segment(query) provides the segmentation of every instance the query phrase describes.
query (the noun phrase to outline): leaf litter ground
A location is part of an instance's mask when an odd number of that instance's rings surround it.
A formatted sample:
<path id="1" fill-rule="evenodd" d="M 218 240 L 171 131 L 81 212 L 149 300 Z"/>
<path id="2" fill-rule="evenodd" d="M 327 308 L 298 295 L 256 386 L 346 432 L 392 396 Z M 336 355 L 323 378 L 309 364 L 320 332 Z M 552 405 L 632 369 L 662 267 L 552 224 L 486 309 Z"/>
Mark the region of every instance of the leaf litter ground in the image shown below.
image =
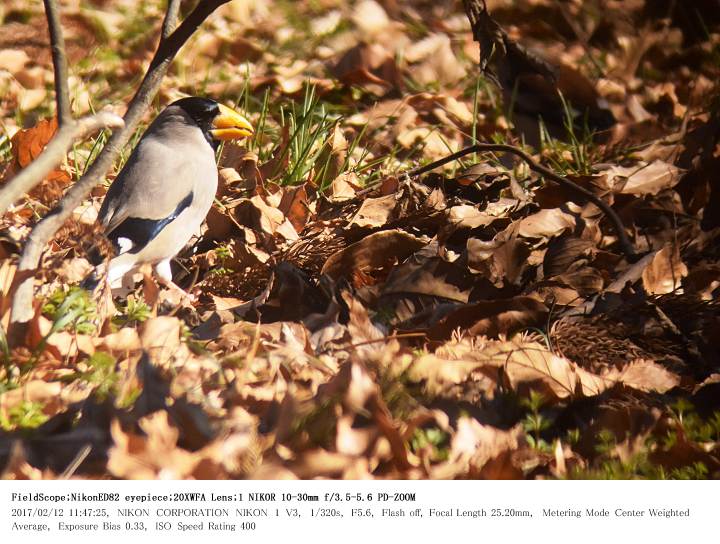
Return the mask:
<path id="1" fill-rule="evenodd" d="M 591 84 L 610 105 L 618 123 L 600 139 L 578 132 L 563 141 L 545 135 L 533 150 L 537 160 L 602 198 L 620 215 L 641 258 L 631 263 L 622 253 L 611 225 L 595 205 L 500 155 L 470 156 L 417 178 L 402 173 L 479 141 L 523 144 L 499 91 L 478 74 L 479 49 L 458 3 L 390 2 L 316 2 L 241 2 L 228 5 L 189 43 L 163 86 L 162 104 L 186 93 L 210 95 L 248 111 L 258 133 L 245 147 L 225 146 L 219 156 L 219 192 L 202 234 L 174 263 L 175 280 L 199 296 L 191 305 L 142 276 L 119 296 L 76 288 L 88 270 L 88 248 L 111 252 L 93 224 L 105 187 L 100 187 L 49 246 L 38 283 L 37 311 L 24 345 L 4 348 L 0 388 L 0 464 L 5 478 L 714 478 L 720 475 L 720 329 L 718 244 L 720 111 L 717 92 L 720 27 L 717 13 L 701 9 L 702 21 L 688 17 L 680 3 L 654 2 L 598 2 L 487 2 L 489 10 L 512 36 Z M 113 6 L 94 1 L 65 11 L 76 113 L 127 100 L 150 56 L 160 25 L 160 5 L 129 0 Z M 0 66 L 3 177 L 8 179 L 37 155 L 52 134 L 49 55 L 44 57 L 41 3 L 11 2 L 3 14 Z M 106 138 L 102 135 L 72 150 L 64 164 L 0 220 L 0 317 L 7 328 L 17 254 L 29 230 L 85 168 Z"/>

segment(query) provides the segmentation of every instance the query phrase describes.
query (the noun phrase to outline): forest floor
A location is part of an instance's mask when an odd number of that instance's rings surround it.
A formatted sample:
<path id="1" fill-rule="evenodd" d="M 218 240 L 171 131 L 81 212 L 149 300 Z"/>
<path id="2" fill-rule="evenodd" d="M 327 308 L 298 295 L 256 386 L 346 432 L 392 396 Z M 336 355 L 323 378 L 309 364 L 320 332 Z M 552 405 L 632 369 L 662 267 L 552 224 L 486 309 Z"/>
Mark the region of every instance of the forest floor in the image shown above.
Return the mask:
<path id="1" fill-rule="evenodd" d="M 257 129 L 252 141 L 223 147 L 219 154 L 220 189 L 203 231 L 173 264 L 176 282 L 198 295 L 192 304 L 143 277 L 113 302 L 77 287 L 89 270 L 88 249 L 103 242 L 94 223 L 103 196 L 130 149 L 48 247 L 37 282 L 36 314 L 23 345 L 10 346 L 0 334 L 0 471 L 4 478 L 615 478 L 714 478 L 720 475 L 720 16 L 716 1 L 487 0 L 489 12 L 510 37 L 561 68 L 570 92 L 587 87 L 607 101 L 617 123 L 602 135 L 576 127 L 557 138 L 543 130 L 538 141 L 524 138 L 499 88 L 479 71 L 480 51 L 460 1 L 236 0 L 217 11 L 181 51 L 133 144 L 163 105 L 188 94 L 211 96 L 246 113 Z M 108 107 L 122 114 L 155 50 L 163 13 L 162 2 L 84 0 L 61 3 L 70 64 L 74 115 Z M 55 130 L 52 66 L 42 2 L 7 0 L 0 9 L 0 179 L 7 180 L 39 154 Z M 78 144 L 60 167 L 0 219 L 0 331 L 8 330 L 15 268 L 27 234 L 89 165 L 108 137 L 105 133 Z M 606 214 L 586 198 L 547 179 L 510 155 L 473 153 L 420 176 L 406 174 L 478 141 L 519 146 L 548 168 L 589 190 L 615 210 L 639 256 L 628 259 Z M 569 106 L 543 118 L 570 119 Z"/>

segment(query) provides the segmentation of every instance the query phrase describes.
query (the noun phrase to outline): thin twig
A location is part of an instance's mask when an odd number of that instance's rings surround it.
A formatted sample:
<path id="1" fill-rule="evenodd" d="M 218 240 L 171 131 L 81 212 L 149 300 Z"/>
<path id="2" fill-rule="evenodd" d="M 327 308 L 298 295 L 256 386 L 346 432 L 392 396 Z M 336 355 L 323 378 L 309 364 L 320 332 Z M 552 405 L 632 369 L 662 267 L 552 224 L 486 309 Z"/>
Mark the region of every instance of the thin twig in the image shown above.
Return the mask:
<path id="1" fill-rule="evenodd" d="M 28 237 L 19 265 L 18 270 L 37 270 L 45 246 L 70 216 L 75 208 L 80 205 L 92 189 L 101 181 L 133 134 L 142 117 L 160 88 L 161 82 L 177 52 L 211 13 L 230 0 L 202 0 L 195 8 L 169 36 L 161 41 L 139 88 L 130 102 L 124 118 L 125 126 L 114 133 L 91 166 L 78 182 L 73 185 L 54 210 L 39 222 Z M 33 277 L 20 283 L 13 298 L 13 307 L 11 320 L 13 324 L 12 340 L 17 341 L 22 335 L 21 327 L 33 318 Z M 173 9 L 177 2 L 169 2 L 169 8 Z M 171 22 L 173 18 L 166 15 L 165 21 Z"/>
<path id="2" fill-rule="evenodd" d="M 503 144 L 494 144 L 480 143 L 466 148 L 427 165 L 410 170 L 407 175 L 411 177 L 416 177 L 472 153 L 497 152 L 509 153 L 517 156 L 527 163 L 530 169 L 584 197 L 593 203 L 605 213 L 612 223 L 622 250 L 626 257 L 631 261 L 635 261 L 637 257 L 635 250 L 626 233 L 622 221 L 615 211 L 604 201 L 592 192 L 538 163 L 522 150 L 514 146 Z"/>
<path id="3" fill-rule="evenodd" d="M 56 97 L 58 124 L 60 128 L 72 122 L 72 117 L 70 105 L 68 81 L 68 70 L 65 49 L 65 43 L 60 20 L 60 15 L 56 0 L 44 0 L 45 9 L 49 32 L 54 72 L 54 82 Z"/>
<path id="4" fill-rule="evenodd" d="M 124 124 L 122 118 L 108 111 L 102 111 L 97 114 L 80 119 L 76 121 L 72 120 L 61 127 L 39 156 L 32 163 L 22 170 L 5 185 L 0 192 L 0 217 L 15 202 L 24 194 L 28 192 L 48 175 L 66 156 L 73 143 L 84 138 L 102 128 L 121 128 Z"/>
<path id="5" fill-rule="evenodd" d="M 63 480 L 69 480 L 75 473 L 80 466 L 85 460 L 92 450 L 92 446 L 89 444 L 84 444 L 75 457 L 71 462 L 59 476 L 58 479 Z"/>

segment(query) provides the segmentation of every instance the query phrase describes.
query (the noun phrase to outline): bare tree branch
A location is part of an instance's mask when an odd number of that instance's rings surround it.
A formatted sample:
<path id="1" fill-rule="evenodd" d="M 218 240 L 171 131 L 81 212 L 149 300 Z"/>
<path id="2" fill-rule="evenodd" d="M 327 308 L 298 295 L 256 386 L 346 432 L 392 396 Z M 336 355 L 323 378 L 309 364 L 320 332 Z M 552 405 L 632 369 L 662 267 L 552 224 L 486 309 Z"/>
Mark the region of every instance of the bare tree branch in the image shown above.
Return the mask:
<path id="1" fill-rule="evenodd" d="M 177 25 L 177 22 L 180 5 L 180 0 L 168 0 L 168 3 L 166 12 L 162 27 L 161 38 L 163 40 L 167 39 L 171 34 Z"/>
<path id="2" fill-rule="evenodd" d="M 27 239 L 22 256 L 19 262 L 18 272 L 36 270 L 46 244 L 71 215 L 73 211 L 87 196 L 93 187 L 99 183 L 112 165 L 122 149 L 127 143 L 158 90 L 171 62 L 179 50 L 214 10 L 231 0 L 201 0 L 195 8 L 166 39 L 161 39 L 159 45 L 141 84 L 131 101 L 124 117 L 125 126 L 114 133 L 84 176 L 70 188 L 57 207 L 37 224 Z M 34 278 L 30 277 L 19 284 L 14 296 L 11 321 L 13 325 L 12 339 L 17 341 L 20 333 L 19 328 L 33 317 L 33 294 Z M 166 15 L 164 24 L 171 28 L 172 15 Z M 177 1 L 170 0 L 168 10 L 177 9 Z"/>
<path id="3" fill-rule="evenodd" d="M 517 156 L 527 163 L 530 169 L 584 197 L 600 208 L 610 220 L 617 235 L 622 251 L 629 260 L 634 262 L 638 258 L 634 248 L 627 235 L 622 221 L 615 211 L 603 200 L 589 190 L 556 173 L 532 159 L 527 153 L 516 147 L 504 144 L 492 144 L 480 143 L 466 148 L 426 165 L 407 172 L 408 176 L 415 177 L 472 153 L 495 152 L 509 153 Z"/>
<path id="4" fill-rule="evenodd" d="M 48 24 L 54 72 L 54 81 L 56 97 L 58 124 L 60 128 L 72 122 L 72 117 L 70 105 L 68 81 L 68 70 L 65 49 L 65 43 L 60 20 L 60 15 L 56 0 L 44 0 L 45 11 Z"/>
<path id="5" fill-rule="evenodd" d="M 76 121 L 71 119 L 69 123 L 61 127 L 39 156 L 5 185 L 0 192 L 0 217 L 16 201 L 41 181 L 63 160 L 74 142 L 85 138 L 96 131 L 103 128 L 121 128 L 124 124 L 122 118 L 108 111 L 102 111 L 97 114 L 80 119 Z"/>
<path id="6" fill-rule="evenodd" d="M 56 97 L 56 106 L 59 130 L 37 159 L 12 179 L 0 192 L 0 215 L 4 214 L 11 205 L 40 182 L 63 160 L 74 141 L 81 139 L 101 128 L 118 128 L 123 126 L 123 120 L 111 113 L 104 112 L 75 121 L 72 117 L 70 105 L 68 79 L 68 70 L 64 39 L 57 0 L 44 0 L 45 9 L 49 32 L 54 72 L 54 81 Z"/>

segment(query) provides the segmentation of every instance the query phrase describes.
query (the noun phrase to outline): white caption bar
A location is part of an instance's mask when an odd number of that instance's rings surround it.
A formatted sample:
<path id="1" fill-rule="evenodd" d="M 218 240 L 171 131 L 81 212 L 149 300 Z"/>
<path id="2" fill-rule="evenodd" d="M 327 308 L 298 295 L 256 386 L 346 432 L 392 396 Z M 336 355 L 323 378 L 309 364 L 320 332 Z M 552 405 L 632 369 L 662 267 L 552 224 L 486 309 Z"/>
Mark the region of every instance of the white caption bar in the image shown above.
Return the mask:
<path id="1" fill-rule="evenodd" d="M 717 514 L 715 482 L 575 482 L 457 481 L 453 482 L 357 481 L 209 481 L 199 482 L 177 481 L 132 482 L 124 481 L 5 481 L 0 483 L 0 534 L 3 542 L 48 542 L 48 536 L 53 544 L 92 542 L 138 544 L 171 537 L 173 543 L 197 542 L 210 538 L 214 542 L 273 542 L 316 543 L 337 539 L 343 543 L 389 542 L 397 538 L 410 538 L 412 543 L 439 543 L 448 539 L 481 542 L 503 537 L 504 541 L 561 542 L 578 538 L 586 543 L 626 542 L 635 537 L 655 543 L 677 543 L 692 535 L 713 535 Z"/>

